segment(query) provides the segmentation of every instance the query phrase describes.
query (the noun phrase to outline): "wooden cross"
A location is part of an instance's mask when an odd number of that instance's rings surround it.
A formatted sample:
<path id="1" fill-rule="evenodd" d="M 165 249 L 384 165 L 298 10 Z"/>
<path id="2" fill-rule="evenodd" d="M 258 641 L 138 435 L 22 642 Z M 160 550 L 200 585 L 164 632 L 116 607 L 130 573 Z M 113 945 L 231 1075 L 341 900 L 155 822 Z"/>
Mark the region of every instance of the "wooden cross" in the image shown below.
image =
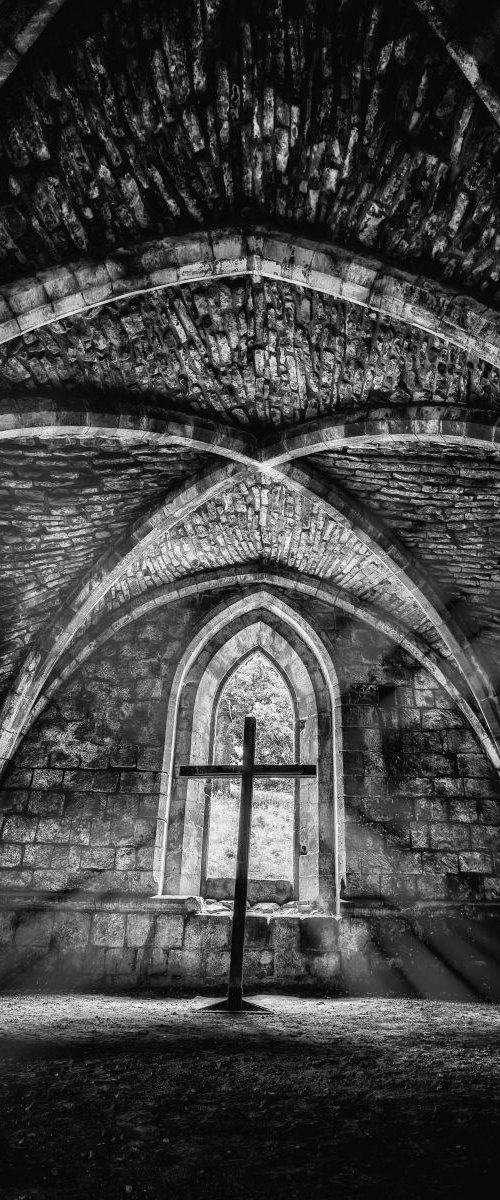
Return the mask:
<path id="1" fill-rule="evenodd" d="M 255 777 L 309 777 L 317 775 L 315 765 L 301 764 L 281 765 L 255 764 L 256 718 L 246 717 L 244 723 L 243 756 L 242 767 L 230 765 L 205 765 L 185 766 L 180 768 L 180 777 L 241 777 L 241 792 L 234 902 L 231 941 L 231 951 L 228 995 L 223 1007 L 232 1012 L 241 1011 L 243 1004 L 243 960 L 251 825 L 253 782 Z"/>

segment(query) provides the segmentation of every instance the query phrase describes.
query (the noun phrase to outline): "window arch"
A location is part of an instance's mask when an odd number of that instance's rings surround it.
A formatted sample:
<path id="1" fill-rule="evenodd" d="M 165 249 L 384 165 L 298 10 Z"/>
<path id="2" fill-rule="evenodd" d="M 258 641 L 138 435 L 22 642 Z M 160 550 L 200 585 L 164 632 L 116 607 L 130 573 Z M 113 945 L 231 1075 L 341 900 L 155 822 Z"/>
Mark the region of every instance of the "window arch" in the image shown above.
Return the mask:
<path id="1" fill-rule="evenodd" d="M 167 720 L 155 868 L 159 894 L 199 895 L 201 886 L 205 798 L 203 781 L 178 779 L 179 764 L 209 762 L 211 734 L 216 697 L 228 676 L 255 648 L 267 649 L 274 666 L 281 672 L 297 702 L 297 719 L 303 727 L 301 735 L 303 761 L 318 761 L 318 780 L 301 781 L 300 841 L 307 846 L 307 854 L 300 858 L 299 898 L 317 900 L 330 909 L 334 902 L 338 913 L 340 888 L 334 884 L 344 873 L 340 700 L 336 676 L 329 655 L 307 621 L 272 593 L 260 592 L 222 608 L 196 636 L 179 664 L 171 691 Z"/>
<path id="2" fill-rule="evenodd" d="M 241 763 L 244 715 L 255 715 L 257 722 L 256 760 L 260 762 L 290 763 L 300 758 L 300 722 L 297 698 L 286 676 L 267 648 L 258 644 L 233 664 L 219 685 L 212 713 L 208 762 Z M 300 814 L 300 780 L 256 780 L 254 788 L 249 874 L 250 884 L 249 895 L 262 900 L 291 899 L 299 894 Z M 221 899 L 233 893 L 240 796 L 240 783 L 234 779 L 207 780 L 201 877 L 201 894 Z"/>

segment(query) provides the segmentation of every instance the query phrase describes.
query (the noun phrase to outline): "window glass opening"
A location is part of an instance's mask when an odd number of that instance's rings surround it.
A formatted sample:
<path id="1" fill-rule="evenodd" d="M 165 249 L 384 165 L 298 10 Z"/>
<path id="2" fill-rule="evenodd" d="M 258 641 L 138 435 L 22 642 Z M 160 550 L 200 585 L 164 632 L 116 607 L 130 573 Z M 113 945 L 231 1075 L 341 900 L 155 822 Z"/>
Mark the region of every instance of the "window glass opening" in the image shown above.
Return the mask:
<path id="1" fill-rule="evenodd" d="M 295 727 L 294 710 L 290 692 L 279 672 L 265 655 L 257 651 L 246 658 L 232 674 L 222 690 L 216 716 L 213 759 L 215 763 L 242 765 L 244 716 L 255 716 L 257 724 L 256 747 L 256 762 L 284 764 L 293 762 L 295 755 Z M 261 779 L 254 782 L 252 829 L 249 875 L 252 880 L 294 880 L 294 813 L 295 785 L 293 780 L 275 779 Z M 234 876 L 236 857 L 240 796 L 240 780 L 212 780 L 207 871 L 207 877 L 218 879 Z"/>

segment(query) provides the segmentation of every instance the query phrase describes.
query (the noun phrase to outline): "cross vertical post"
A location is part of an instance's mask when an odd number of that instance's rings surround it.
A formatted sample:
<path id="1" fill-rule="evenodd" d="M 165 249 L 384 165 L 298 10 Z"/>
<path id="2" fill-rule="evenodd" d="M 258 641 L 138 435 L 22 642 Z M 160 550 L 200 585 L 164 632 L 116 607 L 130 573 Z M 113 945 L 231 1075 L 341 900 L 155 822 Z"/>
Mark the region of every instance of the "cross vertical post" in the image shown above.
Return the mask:
<path id="1" fill-rule="evenodd" d="M 231 941 L 230 970 L 228 996 L 224 1002 L 209 1007 L 234 1012 L 260 1007 L 243 1000 L 243 960 L 248 880 L 253 788 L 253 778 L 289 778 L 316 777 L 316 766 L 312 764 L 255 764 L 256 718 L 244 717 L 243 762 L 241 767 L 232 764 L 220 765 L 213 764 L 185 766 L 179 768 L 179 778 L 241 778 L 241 792 L 237 858 Z M 209 845 L 204 850 L 205 856 Z"/>
<path id="2" fill-rule="evenodd" d="M 246 716 L 244 723 L 243 757 L 237 855 L 231 945 L 229 984 L 227 1006 L 229 1011 L 239 1011 L 242 1005 L 243 989 L 243 961 L 249 863 L 253 786 L 253 772 L 255 756 L 256 718 Z"/>

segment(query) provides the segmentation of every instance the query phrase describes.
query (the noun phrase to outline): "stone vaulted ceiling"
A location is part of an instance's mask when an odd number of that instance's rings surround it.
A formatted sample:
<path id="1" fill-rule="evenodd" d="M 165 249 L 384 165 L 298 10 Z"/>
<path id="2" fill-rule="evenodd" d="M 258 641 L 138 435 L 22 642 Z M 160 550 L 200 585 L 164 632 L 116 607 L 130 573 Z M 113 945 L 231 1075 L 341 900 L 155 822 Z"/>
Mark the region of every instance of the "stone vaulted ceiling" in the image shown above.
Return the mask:
<path id="1" fill-rule="evenodd" d="M 271 586 L 301 601 L 313 594 L 388 631 L 457 691 L 494 757 L 500 750 L 498 639 L 500 628 L 500 433 L 500 83 L 496 63 L 497 22 L 453 0 L 272 0 L 68 0 L 49 3 L 0 1 L 0 630 L 0 767 L 59 677 L 117 624 L 189 590 Z"/>

